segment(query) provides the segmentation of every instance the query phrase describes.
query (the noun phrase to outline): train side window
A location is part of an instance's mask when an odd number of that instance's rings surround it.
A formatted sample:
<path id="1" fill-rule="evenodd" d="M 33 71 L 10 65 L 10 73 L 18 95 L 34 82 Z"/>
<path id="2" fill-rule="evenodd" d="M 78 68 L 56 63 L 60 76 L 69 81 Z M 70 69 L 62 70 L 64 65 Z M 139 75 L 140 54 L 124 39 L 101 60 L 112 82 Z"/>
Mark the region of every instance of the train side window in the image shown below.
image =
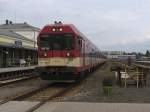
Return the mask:
<path id="1" fill-rule="evenodd" d="M 82 46 L 82 40 L 80 38 L 78 41 L 78 44 L 81 48 Z"/>
<path id="2" fill-rule="evenodd" d="M 82 48 L 82 40 L 80 40 L 80 45 Z"/>

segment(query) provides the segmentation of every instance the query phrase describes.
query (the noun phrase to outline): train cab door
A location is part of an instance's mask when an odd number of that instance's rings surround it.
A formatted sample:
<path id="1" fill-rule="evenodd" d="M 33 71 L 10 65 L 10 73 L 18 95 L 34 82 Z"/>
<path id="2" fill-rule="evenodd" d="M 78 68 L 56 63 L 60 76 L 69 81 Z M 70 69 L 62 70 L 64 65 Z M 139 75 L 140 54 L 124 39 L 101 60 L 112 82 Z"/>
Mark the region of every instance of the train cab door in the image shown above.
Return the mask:
<path id="1" fill-rule="evenodd" d="M 79 37 L 79 48 L 81 55 L 82 60 L 81 58 L 82 62 L 82 65 L 84 68 L 85 64 L 85 44 L 83 40 L 82 41 L 81 37 Z"/>
<path id="2" fill-rule="evenodd" d="M 82 45 L 83 49 L 82 47 L 83 51 L 82 53 L 83 55 L 83 65 L 85 68 L 86 63 L 85 65 L 85 57 L 86 59 L 85 54 L 85 43 L 82 39 Z"/>

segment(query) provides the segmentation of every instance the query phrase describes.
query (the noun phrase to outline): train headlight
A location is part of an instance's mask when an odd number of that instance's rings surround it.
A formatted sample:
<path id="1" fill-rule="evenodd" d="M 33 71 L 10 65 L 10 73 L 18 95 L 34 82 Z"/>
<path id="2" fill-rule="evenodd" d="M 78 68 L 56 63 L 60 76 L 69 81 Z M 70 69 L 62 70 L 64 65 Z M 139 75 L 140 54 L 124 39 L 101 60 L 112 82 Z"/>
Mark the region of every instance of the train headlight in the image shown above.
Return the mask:
<path id="1" fill-rule="evenodd" d="M 45 54 L 44 52 L 44 56 L 47 56 L 46 52 Z"/>
<path id="2" fill-rule="evenodd" d="M 59 31 L 62 31 L 62 28 L 60 28 Z"/>
<path id="3" fill-rule="evenodd" d="M 52 31 L 56 31 L 55 27 L 54 29 L 53 27 Z"/>
<path id="4" fill-rule="evenodd" d="M 67 53 L 68 58 L 70 55 L 70 53 Z"/>

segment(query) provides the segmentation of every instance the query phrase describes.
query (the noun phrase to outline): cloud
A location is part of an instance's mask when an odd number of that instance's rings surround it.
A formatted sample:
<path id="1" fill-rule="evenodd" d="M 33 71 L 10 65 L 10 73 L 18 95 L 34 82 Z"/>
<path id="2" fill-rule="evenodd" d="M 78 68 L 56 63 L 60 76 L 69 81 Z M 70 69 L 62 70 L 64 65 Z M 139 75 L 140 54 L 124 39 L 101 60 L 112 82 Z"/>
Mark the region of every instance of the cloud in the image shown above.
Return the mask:
<path id="1" fill-rule="evenodd" d="M 60 20 L 66 23 L 72 23 L 76 25 L 84 34 L 100 48 L 104 49 L 108 49 L 112 48 L 116 49 L 120 49 L 125 50 L 127 46 L 131 49 L 135 49 L 140 50 L 135 46 L 142 45 L 147 45 L 146 42 L 149 41 L 150 36 L 149 35 L 150 33 L 144 33 L 146 32 L 150 32 L 150 14 L 149 16 L 150 10 L 150 0 L 143 0 L 139 1 L 135 0 L 123 0 L 125 1 L 117 0 L 110 1 L 106 0 L 78 0 L 74 1 L 58 0 L 60 1 L 52 0 L 45 0 L 41 2 L 41 0 L 27 0 L 23 1 L 17 0 L 0 0 L 0 22 L 3 23 L 6 18 L 10 19 L 14 21 L 15 20 L 18 22 L 22 22 L 26 21 L 30 24 L 40 27 L 43 27 L 43 25 L 51 23 L 56 20 Z M 147 49 L 147 46 L 144 48 Z"/>

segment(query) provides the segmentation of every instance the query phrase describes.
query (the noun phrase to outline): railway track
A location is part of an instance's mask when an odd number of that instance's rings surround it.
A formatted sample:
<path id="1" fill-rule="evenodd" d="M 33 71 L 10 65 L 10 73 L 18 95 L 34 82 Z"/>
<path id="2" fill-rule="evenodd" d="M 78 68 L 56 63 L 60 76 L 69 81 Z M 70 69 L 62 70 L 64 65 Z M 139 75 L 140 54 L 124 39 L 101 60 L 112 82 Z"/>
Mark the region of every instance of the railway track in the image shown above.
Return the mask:
<path id="1" fill-rule="evenodd" d="M 43 101 L 50 98 L 48 97 L 51 96 L 57 93 L 70 86 L 71 85 L 73 84 L 69 83 L 53 83 L 49 86 L 51 87 L 46 88 L 43 90 L 33 94 L 34 95 L 24 98 L 19 99 L 17 100 L 30 101 Z"/>
<path id="2" fill-rule="evenodd" d="M 10 101 L 17 100 L 28 96 L 33 94 L 34 93 L 35 93 L 49 87 L 49 84 L 45 84 L 47 85 L 41 86 L 41 87 L 28 90 L 22 92 L 14 95 L 6 98 L 6 99 L 1 101 L 0 104 L 1 105 L 6 103 Z"/>
<path id="3" fill-rule="evenodd" d="M 138 61 L 133 64 L 133 65 L 137 67 L 145 69 L 150 70 L 150 61 Z"/>
<path id="4" fill-rule="evenodd" d="M 36 105 L 26 111 L 27 112 L 33 112 L 37 109 L 43 105 L 48 101 L 53 100 L 55 98 L 63 96 L 63 95 L 74 87 L 76 86 L 76 84 L 72 84 L 70 85 L 65 88 L 61 88 L 61 90 L 59 87 L 59 89 L 56 93 L 49 96 L 45 96 L 47 97 L 41 100 L 43 101 L 41 101 Z"/>
<path id="5" fill-rule="evenodd" d="M 7 69 L 9 68 L 4 68 L 0 70 L 0 81 L 11 80 L 11 79 L 20 78 L 25 76 L 29 76 L 37 74 L 36 73 L 35 69 L 30 70 L 32 69 L 28 69 L 24 70 L 24 68 L 22 71 L 21 67 L 19 68 L 18 66 L 18 69 L 13 68 Z"/>
<path id="6" fill-rule="evenodd" d="M 71 83 L 67 84 L 67 83 L 63 85 L 64 84 L 57 84 L 59 85 L 52 83 L 46 83 L 45 85 L 41 86 L 40 86 L 36 88 L 35 87 L 29 90 L 26 90 L 22 92 L 18 92 L 18 93 L 12 96 L 8 97 L 0 102 L 0 105 L 2 105 L 10 101 L 37 101 L 40 102 L 25 112 L 32 112 L 37 109 L 48 101 L 52 101 L 58 98 L 58 99 L 63 97 L 67 93 L 71 92 L 72 89 L 79 86 L 80 85 L 85 81 L 83 79 L 87 78 L 90 75 L 86 75 L 88 76 L 82 79 L 76 83 Z"/>
<path id="7" fill-rule="evenodd" d="M 40 100 L 40 102 L 36 105 L 28 110 L 27 112 L 32 112 L 44 104 L 48 101 L 53 99 L 54 98 L 61 96 L 66 92 L 68 91 L 76 85 L 75 83 L 71 84 L 67 86 L 59 87 L 58 86 L 56 87 L 57 86 L 50 87 L 54 84 L 50 83 L 52 84 L 47 84 L 38 88 L 25 91 L 21 93 L 19 93 L 16 95 L 9 97 L 6 99 L 1 101 L 0 104 L 1 105 L 2 105 L 10 101 L 18 101 L 23 100 L 29 97 L 30 98 L 31 96 L 40 92 L 44 92 L 45 90 L 50 89 L 54 91 L 53 94 L 49 95 L 47 95 L 47 96 L 43 98 L 43 96 L 42 94 L 40 98 L 37 97 L 33 99 L 36 100 Z"/>
<path id="8" fill-rule="evenodd" d="M 37 76 L 24 76 L 26 77 L 17 78 L 9 80 L 1 81 L 0 82 L 0 87 L 8 86 L 9 85 L 18 83 L 24 81 L 35 78 L 39 77 Z"/>
<path id="9" fill-rule="evenodd" d="M 44 90 L 44 88 L 48 83 L 49 85 L 49 82 L 43 81 L 39 78 L 37 77 L 26 77 L 28 78 L 24 78 L 20 80 L 14 81 L 9 82 L 1 85 L 0 90 L 0 105 L 8 102 L 9 101 L 15 100 L 15 98 L 19 98 L 18 97 L 26 95 L 31 92 L 40 89 L 42 90 L 42 87 Z"/>
<path id="10" fill-rule="evenodd" d="M 76 87 L 80 86 L 84 81 L 84 78 L 82 79 L 76 83 L 72 83 L 69 85 L 64 85 L 60 87 L 61 86 L 56 86 L 56 87 L 54 90 L 54 87 L 50 88 L 48 88 L 48 90 L 51 89 L 53 89 L 53 92 L 55 90 L 55 92 L 52 93 L 54 94 L 43 96 L 43 93 L 42 96 L 37 95 L 36 97 L 30 97 L 30 100 L 28 101 L 32 100 L 32 101 L 36 100 L 37 101 L 41 101 L 39 103 L 26 111 L 27 112 L 33 112 L 40 107 L 46 103 L 46 102 L 51 101 L 52 101 L 58 98 L 62 98 L 65 94 L 70 92 L 70 91 Z M 85 77 L 86 79 L 89 75 L 86 77 Z M 41 92 L 44 93 L 44 92 L 45 91 Z"/>
<path id="11" fill-rule="evenodd" d="M 2 105 L 10 101 L 25 101 L 23 100 L 28 101 L 39 101 L 39 103 L 31 108 L 27 111 L 25 112 L 32 112 L 37 109 L 48 101 L 50 101 L 56 98 L 63 97 L 63 95 L 71 90 L 75 87 L 81 84 L 82 81 L 81 81 L 77 83 L 62 84 L 58 84 L 52 83 L 46 84 L 37 88 L 32 89 L 25 91 L 22 92 L 9 97 L 5 99 L 0 102 L 0 105 Z"/>

